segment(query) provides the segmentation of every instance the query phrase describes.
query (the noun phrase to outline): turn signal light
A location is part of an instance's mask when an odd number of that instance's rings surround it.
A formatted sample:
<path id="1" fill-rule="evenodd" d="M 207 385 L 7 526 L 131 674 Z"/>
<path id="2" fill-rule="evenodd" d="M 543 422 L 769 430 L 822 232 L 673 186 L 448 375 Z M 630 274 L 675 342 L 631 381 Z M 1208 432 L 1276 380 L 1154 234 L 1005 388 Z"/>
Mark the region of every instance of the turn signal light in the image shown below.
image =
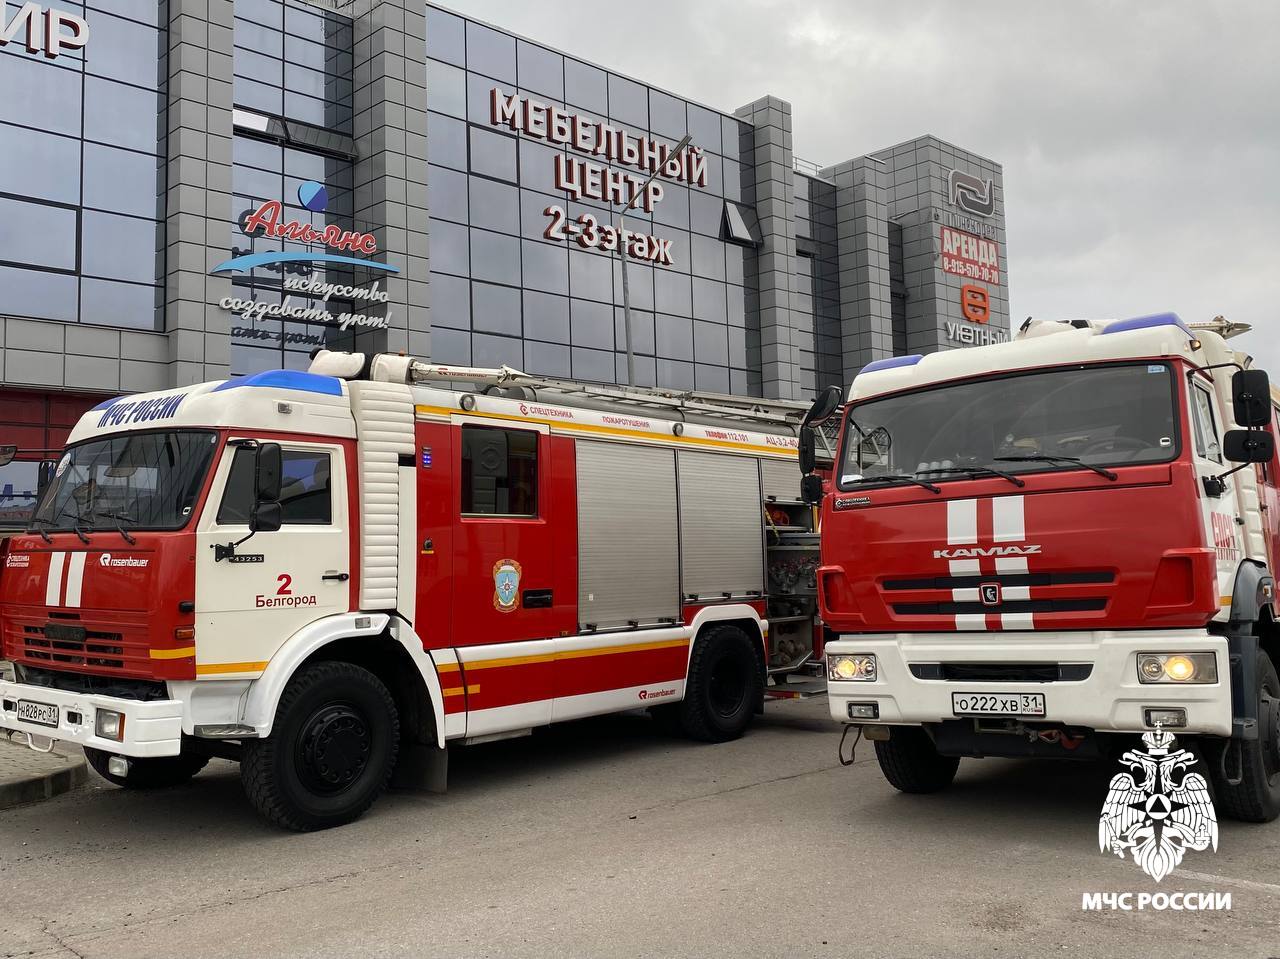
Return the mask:
<path id="1" fill-rule="evenodd" d="M 195 632 L 194 627 L 187 626 L 185 627 L 177 627 L 174 631 L 174 636 L 175 640 L 190 642 L 195 640 Z"/>
<path id="2" fill-rule="evenodd" d="M 1146 684 L 1170 683 L 1177 684 L 1209 684 L 1218 682 L 1215 654 L 1211 653 L 1143 653 L 1137 657 L 1137 668 L 1140 682 Z"/>
<path id="3" fill-rule="evenodd" d="M 122 713 L 110 710 L 95 709 L 95 733 L 100 738 L 119 742 L 123 740 L 125 717 Z"/>

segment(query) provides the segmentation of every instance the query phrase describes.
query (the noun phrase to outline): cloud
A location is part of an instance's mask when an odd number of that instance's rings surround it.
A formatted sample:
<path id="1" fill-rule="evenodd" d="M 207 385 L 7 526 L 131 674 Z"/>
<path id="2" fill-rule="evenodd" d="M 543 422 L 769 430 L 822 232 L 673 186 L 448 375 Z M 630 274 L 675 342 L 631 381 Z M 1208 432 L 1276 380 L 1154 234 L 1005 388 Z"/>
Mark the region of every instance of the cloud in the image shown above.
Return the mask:
<path id="1" fill-rule="evenodd" d="M 584 0 L 454 0 L 457 10 L 727 112 L 768 93 L 793 103 L 795 154 L 826 165 L 931 132 L 1004 165 L 1011 317 L 1118 317 L 1172 309 L 1194 323 L 1221 314 L 1255 328 L 1237 342 L 1280 377 L 1280 268 L 1276 223 L 1280 220 L 1280 60 L 1273 51 L 1280 28 L 1280 4 L 1259 0 L 1212 4 L 1189 0 L 1144 4 L 1079 0 L 1073 3 L 923 2 L 872 3 L 823 0 L 802 4 L 755 0 L 666 0 L 610 7 Z"/>

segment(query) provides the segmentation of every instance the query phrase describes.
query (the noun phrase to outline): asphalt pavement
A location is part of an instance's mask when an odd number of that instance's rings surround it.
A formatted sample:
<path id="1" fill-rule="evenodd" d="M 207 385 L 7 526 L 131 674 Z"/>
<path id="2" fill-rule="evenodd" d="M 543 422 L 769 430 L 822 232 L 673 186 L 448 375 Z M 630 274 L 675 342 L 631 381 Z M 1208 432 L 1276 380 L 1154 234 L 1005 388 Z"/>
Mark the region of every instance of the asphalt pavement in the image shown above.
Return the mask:
<path id="1" fill-rule="evenodd" d="M 885 784 L 867 744 L 848 769 L 836 761 L 837 734 L 820 700 L 779 703 L 739 742 L 711 747 L 664 736 L 641 714 L 582 721 L 518 740 L 454 750 L 449 794 L 391 794 L 353 826 L 309 835 L 284 834 L 260 822 L 243 799 L 235 766 L 216 761 L 188 786 L 156 794 L 125 793 L 94 777 L 88 785 L 43 803 L 0 811 L 0 956 L 122 957 L 697 956 L 991 956 L 1280 957 L 1280 826 L 1222 825 L 1218 852 L 1188 853 L 1180 871 L 1157 886 L 1130 862 L 1097 850 L 1098 815 L 1112 768 L 1060 763 L 966 760 L 951 791 L 932 797 L 902 797 Z M 1084 892 L 1231 892 L 1231 911 L 1083 911 Z"/>

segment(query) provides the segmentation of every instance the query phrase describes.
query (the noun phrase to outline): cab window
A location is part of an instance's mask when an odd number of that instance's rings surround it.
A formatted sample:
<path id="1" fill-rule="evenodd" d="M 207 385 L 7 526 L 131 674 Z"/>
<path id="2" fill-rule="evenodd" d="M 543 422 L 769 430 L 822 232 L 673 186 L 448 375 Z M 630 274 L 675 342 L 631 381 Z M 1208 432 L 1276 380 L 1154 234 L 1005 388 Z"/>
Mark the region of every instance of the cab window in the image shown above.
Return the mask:
<path id="1" fill-rule="evenodd" d="M 1219 463 L 1223 462 L 1210 393 L 1202 387 L 1192 383 L 1193 429 L 1197 455 Z"/>
<path id="2" fill-rule="evenodd" d="M 537 516 L 538 432 L 463 425 L 462 430 L 462 492 L 461 513 L 472 515 L 495 515 L 532 517 Z"/>
<path id="3" fill-rule="evenodd" d="M 332 523 L 331 457 L 327 451 L 294 450 L 282 450 L 282 473 L 281 492 L 282 520 L 284 525 L 326 525 Z M 218 525 L 247 525 L 254 498 L 254 451 L 246 446 L 236 450 L 217 517 Z"/>

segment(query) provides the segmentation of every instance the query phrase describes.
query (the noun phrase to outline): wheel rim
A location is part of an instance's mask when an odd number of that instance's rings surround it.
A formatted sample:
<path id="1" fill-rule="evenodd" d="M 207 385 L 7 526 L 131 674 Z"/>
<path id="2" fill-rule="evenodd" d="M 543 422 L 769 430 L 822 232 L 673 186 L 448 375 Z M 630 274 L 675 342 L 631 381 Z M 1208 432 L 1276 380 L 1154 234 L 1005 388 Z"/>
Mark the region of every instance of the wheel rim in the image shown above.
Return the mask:
<path id="1" fill-rule="evenodd" d="M 708 691 L 711 708 L 720 717 L 727 718 L 736 714 L 741 708 L 747 697 L 747 676 L 746 669 L 739 656 L 723 655 L 716 660 L 712 666 L 708 686 Z"/>
<path id="2" fill-rule="evenodd" d="M 344 791 L 361 778 L 370 763 L 371 738 L 367 721 L 362 713 L 350 703 L 335 703 L 319 708 L 303 725 L 297 748 L 299 778 L 306 788 L 316 794 L 331 795 Z"/>

